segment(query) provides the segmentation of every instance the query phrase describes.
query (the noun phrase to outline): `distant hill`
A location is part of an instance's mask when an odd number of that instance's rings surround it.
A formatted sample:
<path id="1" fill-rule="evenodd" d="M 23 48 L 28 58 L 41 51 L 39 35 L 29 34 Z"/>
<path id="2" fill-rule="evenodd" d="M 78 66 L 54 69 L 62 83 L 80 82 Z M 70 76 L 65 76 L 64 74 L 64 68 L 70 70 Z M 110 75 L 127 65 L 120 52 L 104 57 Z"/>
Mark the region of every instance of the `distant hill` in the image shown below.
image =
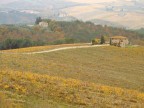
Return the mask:
<path id="1" fill-rule="evenodd" d="M 75 6 L 79 4 L 78 3 L 69 1 L 61 0 L 52 0 L 54 1 L 50 0 L 18 0 L 16 1 L 2 5 L 1 7 L 8 7 L 14 9 L 47 9 L 51 8 L 55 9 L 59 9 L 67 7 Z"/>
<path id="2" fill-rule="evenodd" d="M 137 32 L 143 35 L 144 35 L 144 28 L 143 28 L 136 30 Z"/>
<path id="3" fill-rule="evenodd" d="M 31 1 L 23 0 L 20 0 L 9 3 L 0 5 L 0 24 L 19 24 L 24 23 L 22 24 L 29 23 L 34 23 L 36 17 L 40 16 L 44 18 L 49 18 L 60 21 L 71 21 L 77 19 L 73 17 L 62 11 L 61 10 L 61 9 L 69 7 L 71 7 L 76 6 L 81 4 L 79 3 L 71 2 L 67 2 L 63 0 L 54 0 L 56 1 L 48 0 L 37 0 Z"/>
<path id="4" fill-rule="evenodd" d="M 122 28 L 125 28 L 125 26 L 112 22 L 99 19 L 92 19 L 94 20 L 89 20 L 92 22 L 97 25 L 101 25 L 106 26 L 104 25 L 110 26 Z"/>
<path id="5" fill-rule="evenodd" d="M 79 19 L 85 20 L 85 21 L 89 20 L 90 21 L 94 19 L 99 19 L 101 20 L 101 24 L 105 23 L 106 24 L 105 22 L 110 22 L 115 24 L 124 26 L 126 28 L 131 29 L 135 29 L 144 27 L 144 20 L 143 22 L 144 16 L 144 1 L 140 0 L 109 0 L 111 1 L 104 0 L 100 2 L 100 0 L 94 0 L 90 2 L 87 2 L 87 5 L 83 6 L 77 6 L 64 9 L 65 11 L 69 13 L 73 16 Z M 85 11 L 82 11 L 83 10 Z"/>
<path id="6" fill-rule="evenodd" d="M 33 24 L 36 18 L 37 17 L 39 17 L 35 14 L 33 14 L 21 12 L 14 10 L 10 10 L 12 11 L 0 11 L 0 24 Z"/>
<path id="7" fill-rule="evenodd" d="M 62 20 L 68 20 L 66 19 L 73 20 L 73 18 L 74 18 L 85 21 L 89 21 L 93 20 L 93 21 L 98 19 L 99 24 L 106 25 L 117 26 L 124 27 L 128 29 L 138 29 L 144 27 L 143 18 L 144 20 L 144 1 L 142 0 L 114 0 L 116 1 L 111 0 L 107 1 L 93 0 L 89 2 L 85 0 L 79 2 L 75 0 L 53 0 L 55 1 L 49 0 L 19 0 L 17 1 L 1 5 L 0 7 L 4 9 L 7 8 L 9 8 L 11 10 L 15 10 L 21 12 L 21 14 L 27 13 L 31 16 L 36 16 L 34 15 L 40 16 L 44 18 L 48 18 Z M 19 18 L 18 20 L 22 20 L 19 22 L 28 23 L 31 21 L 33 22 L 34 21 L 30 19 L 32 18 L 30 17 L 23 18 L 26 16 L 24 15 L 23 14 L 21 19 Z M 3 21 L 4 19 L 2 16 L 0 20 L 2 24 L 6 23 L 6 21 L 11 23 L 7 17 L 6 17 L 5 21 Z M 12 17 L 11 18 L 13 23 L 14 18 Z M 5 13 L 3 13 L 3 16 L 6 16 Z M 25 21 L 28 20 L 30 21 Z"/>

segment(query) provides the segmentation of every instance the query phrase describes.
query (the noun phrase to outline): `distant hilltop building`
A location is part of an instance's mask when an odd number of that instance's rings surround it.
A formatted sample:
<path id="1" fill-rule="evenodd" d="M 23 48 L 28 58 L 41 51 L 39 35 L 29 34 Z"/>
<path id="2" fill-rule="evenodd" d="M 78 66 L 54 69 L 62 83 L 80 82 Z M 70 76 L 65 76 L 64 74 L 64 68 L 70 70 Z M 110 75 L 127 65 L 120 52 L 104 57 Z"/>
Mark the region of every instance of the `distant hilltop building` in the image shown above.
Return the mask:
<path id="1" fill-rule="evenodd" d="M 29 25 L 31 24 L 27 25 L 29 27 L 33 27 L 35 25 Z"/>
<path id="2" fill-rule="evenodd" d="M 111 37 L 110 40 L 110 45 L 112 45 L 120 47 L 124 47 L 129 44 L 129 41 L 127 37 L 119 36 L 113 36 L 115 37 Z"/>
<path id="3" fill-rule="evenodd" d="M 42 27 L 48 27 L 48 23 L 43 21 L 41 22 L 39 22 L 39 26 Z"/>

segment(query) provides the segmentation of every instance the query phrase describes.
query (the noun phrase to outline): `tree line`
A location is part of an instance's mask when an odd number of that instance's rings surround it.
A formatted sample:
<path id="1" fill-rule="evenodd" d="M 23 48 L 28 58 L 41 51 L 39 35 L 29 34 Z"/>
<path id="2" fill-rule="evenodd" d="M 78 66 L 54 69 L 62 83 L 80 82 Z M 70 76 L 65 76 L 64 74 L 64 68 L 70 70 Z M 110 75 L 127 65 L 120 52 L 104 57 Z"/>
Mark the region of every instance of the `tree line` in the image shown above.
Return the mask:
<path id="1" fill-rule="evenodd" d="M 112 36 L 120 35 L 128 37 L 130 41 L 134 44 L 139 44 L 144 45 L 144 34 L 137 32 L 138 31 L 127 30 L 123 28 L 110 27 L 105 25 L 105 26 L 100 25 L 96 25 L 91 22 L 86 22 L 80 21 L 78 20 L 69 22 L 65 21 L 57 21 L 49 19 L 44 19 L 38 18 L 36 19 L 36 23 L 34 26 L 30 27 L 26 25 L 0 25 L 0 49 L 8 49 L 25 47 L 42 45 L 57 44 L 81 43 L 90 42 L 96 38 L 106 37 L 108 38 Z M 48 27 L 41 27 L 37 24 L 42 21 L 46 22 L 48 23 Z"/>

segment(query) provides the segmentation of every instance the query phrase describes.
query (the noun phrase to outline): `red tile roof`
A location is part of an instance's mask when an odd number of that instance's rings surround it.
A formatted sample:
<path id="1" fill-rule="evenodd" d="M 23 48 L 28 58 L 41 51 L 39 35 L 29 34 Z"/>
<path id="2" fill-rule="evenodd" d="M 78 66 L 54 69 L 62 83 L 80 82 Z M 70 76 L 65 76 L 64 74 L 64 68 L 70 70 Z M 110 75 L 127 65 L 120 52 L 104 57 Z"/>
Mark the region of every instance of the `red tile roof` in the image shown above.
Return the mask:
<path id="1" fill-rule="evenodd" d="M 127 37 L 121 36 L 114 36 L 109 38 L 113 39 L 127 39 Z"/>

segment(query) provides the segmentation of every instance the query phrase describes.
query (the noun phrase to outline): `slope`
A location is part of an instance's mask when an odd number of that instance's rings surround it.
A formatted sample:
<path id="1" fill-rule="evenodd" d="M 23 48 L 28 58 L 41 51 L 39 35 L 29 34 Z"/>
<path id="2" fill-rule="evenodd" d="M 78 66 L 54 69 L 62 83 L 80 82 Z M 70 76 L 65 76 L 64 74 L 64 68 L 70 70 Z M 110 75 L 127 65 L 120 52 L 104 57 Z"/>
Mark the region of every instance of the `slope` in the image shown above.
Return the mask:
<path id="1" fill-rule="evenodd" d="M 144 74 L 144 67 L 143 69 L 144 61 L 144 49 L 143 47 L 131 48 L 123 48 L 125 49 L 114 47 L 95 47 L 91 48 L 86 48 L 74 49 L 64 50 L 53 52 L 41 54 L 31 54 L 27 55 L 19 53 L 13 54 L 8 53 L 0 54 L 0 68 L 3 69 L 9 69 L 21 71 L 28 71 L 36 73 L 45 74 L 54 76 L 58 76 L 66 78 L 70 78 L 96 83 L 112 86 L 120 87 L 129 89 L 133 89 L 141 91 L 144 91 L 144 82 L 143 78 Z M 22 49 L 22 53 L 25 50 L 29 52 L 30 50 L 26 49 Z M 12 51 L 21 52 L 21 51 L 16 50 Z M 60 47 L 61 46 L 56 46 L 52 48 Z M 38 50 L 34 48 L 34 51 Z"/>
<path id="2" fill-rule="evenodd" d="M 16 107 L 18 104 L 22 107 L 29 108 L 35 108 L 40 107 L 45 108 L 49 107 L 50 108 L 54 108 L 57 106 L 61 106 L 66 108 L 73 107 L 77 107 L 77 108 L 81 107 L 85 108 L 98 106 L 99 107 L 142 107 L 144 104 L 144 94 L 136 91 L 128 90 L 115 87 L 111 87 L 100 85 L 95 84 L 93 83 L 83 82 L 78 80 L 70 79 L 64 79 L 60 77 L 54 77 L 46 75 L 35 74 L 27 72 L 21 72 L 9 70 L 0 70 L 0 90 L 7 95 L 9 94 L 9 96 L 8 100 L 12 100 Z M 3 103 L 0 103 L 1 107 Z"/>

